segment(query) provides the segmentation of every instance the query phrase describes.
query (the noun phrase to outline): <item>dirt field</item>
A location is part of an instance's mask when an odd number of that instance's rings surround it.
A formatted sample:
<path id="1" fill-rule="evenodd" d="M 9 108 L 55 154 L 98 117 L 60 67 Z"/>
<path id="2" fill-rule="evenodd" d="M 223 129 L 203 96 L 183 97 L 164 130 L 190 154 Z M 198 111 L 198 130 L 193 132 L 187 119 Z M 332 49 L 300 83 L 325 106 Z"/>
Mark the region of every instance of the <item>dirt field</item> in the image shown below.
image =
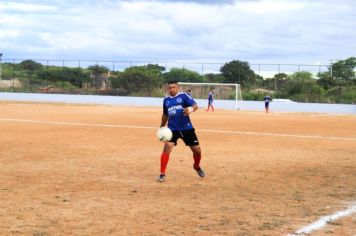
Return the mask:
<path id="1" fill-rule="evenodd" d="M 156 140 L 155 133 L 160 123 L 161 109 L 108 106 L 0 102 L 0 235 L 212 235 L 286 235 L 291 234 L 323 217 L 345 209 L 356 202 L 356 116 L 297 113 L 271 113 L 239 111 L 224 111 L 206 112 L 202 109 L 192 114 L 191 118 L 198 134 L 203 152 L 202 166 L 206 172 L 206 178 L 200 179 L 192 169 L 193 160 L 189 150 L 181 140 L 172 152 L 168 166 L 166 182 L 160 184 L 155 181 L 159 171 L 159 160 L 163 145 Z M 309 235 L 356 235 L 356 213 L 328 223 L 325 227 L 312 231 Z"/>

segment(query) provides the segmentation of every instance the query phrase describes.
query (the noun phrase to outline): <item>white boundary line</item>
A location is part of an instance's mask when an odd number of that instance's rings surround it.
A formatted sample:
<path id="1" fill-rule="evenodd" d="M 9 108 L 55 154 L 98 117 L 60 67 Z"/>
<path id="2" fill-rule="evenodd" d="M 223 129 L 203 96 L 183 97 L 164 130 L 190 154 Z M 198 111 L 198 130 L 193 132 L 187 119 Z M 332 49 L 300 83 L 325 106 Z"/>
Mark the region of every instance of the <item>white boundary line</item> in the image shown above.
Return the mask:
<path id="1" fill-rule="evenodd" d="M 151 129 L 155 128 L 158 129 L 158 127 L 141 126 L 127 125 L 117 125 L 105 124 L 85 123 L 64 122 L 56 121 L 44 121 L 34 120 L 18 119 L 14 119 L 0 118 L 0 121 L 20 122 L 23 123 L 31 123 L 44 124 L 63 125 L 82 126 L 104 127 L 119 128 L 127 128 L 146 129 Z"/>
<path id="2" fill-rule="evenodd" d="M 356 138 L 338 137 L 329 136 L 309 135 L 297 135 L 277 133 L 252 132 L 244 131 L 232 131 L 216 130 L 200 129 L 196 131 L 202 132 L 215 133 L 233 134 L 244 135 L 267 136 L 285 137 L 298 138 L 322 139 L 327 140 L 355 141 L 356 141 Z M 121 128 L 149 129 L 158 129 L 158 127 L 145 126 L 125 125 L 102 124 L 88 123 L 61 122 L 59 121 L 42 121 L 36 120 L 18 119 L 4 118 L 0 118 L 0 121 L 18 122 L 25 123 L 49 124 L 58 125 L 86 126 L 100 127 Z"/>
<path id="3" fill-rule="evenodd" d="M 321 218 L 317 221 L 313 222 L 313 223 L 306 226 L 296 231 L 292 234 L 288 234 L 288 236 L 298 236 L 308 234 L 310 234 L 312 231 L 317 230 L 322 228 L 327 224 L 340 218 L 348 216 L 354 214 L 352 213 L 356 213 L 356 204 L 349 206 L 348 208 L 342 211 L 339 211 L 331 215 L 328 215 Z"/>

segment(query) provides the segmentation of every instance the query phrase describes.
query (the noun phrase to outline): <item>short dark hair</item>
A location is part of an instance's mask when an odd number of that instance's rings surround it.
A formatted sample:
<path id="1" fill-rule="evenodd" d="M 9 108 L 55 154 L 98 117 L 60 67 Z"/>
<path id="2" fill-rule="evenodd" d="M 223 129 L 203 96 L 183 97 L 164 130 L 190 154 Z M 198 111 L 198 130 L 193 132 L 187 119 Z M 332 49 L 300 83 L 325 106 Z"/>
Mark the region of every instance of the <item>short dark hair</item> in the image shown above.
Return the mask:
<path id="1" fill-rule="evenodd" d="M 176 81 L 169 81 L 168 84 L 178 84 L 178 82 Z"/>

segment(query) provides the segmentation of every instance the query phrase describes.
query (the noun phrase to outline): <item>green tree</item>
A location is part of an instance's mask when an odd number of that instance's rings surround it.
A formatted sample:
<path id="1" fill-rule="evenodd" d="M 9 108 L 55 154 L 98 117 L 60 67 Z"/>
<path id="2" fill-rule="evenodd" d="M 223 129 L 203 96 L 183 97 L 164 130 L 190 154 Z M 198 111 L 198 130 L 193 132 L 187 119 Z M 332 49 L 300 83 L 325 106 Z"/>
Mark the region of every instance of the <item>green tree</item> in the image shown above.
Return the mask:
<path id="1" fill-rule="evenodd" d="M 107 73 L 109 72 L 109 68 L 106 67 L 101 65 L 90 65 L 92 66 L 88 66 L 88 70 L 95 74 L 102 74 Z"/>
<path id="2" fill-rule="evenodd" d="M 145 67 L 149 70 L 156 70 L 160 73 L 162 73 L 166 70 L 165 67 L 161 66 L 160 66 L 157 64 L 149 64 Z"/>
<path id="3" fill-rule="evenodd" d="M 63 74 L 64 80 L 69 82 L 73 85 L 77 86 L 78 87 L 83 87 L 84 83 L 88 83 L 92 80 L 88 71 L 81 68 L 65 68 L 67 69 L 63 70 Z"/>
<path id="4" fill-rule="evenodd" d="M 220 68 L 220 71 L 225 78 L 224 82 L 233 83 L 238 83 L 242 85 L 242 87 L 249 87 L 254 83 L 256 75 L 255 75 L 254 71 L 251 70 L 248 62 L 238 61 L 240 60 L 235 60 L 225 64 L 225 65 Z"/>
<path id="5" fill-rule="evenodd" d="M 46 70 L 40 71 L 38 74 L 38 78 L 42 80 L 46 80 L 52 82 L 56 82 L 60 81 L 64 82 L 68 82 L 75 86 L 79 87 L 83 87 L 83 84 L 91 81 L 90 75 L 88 71 L 84 69 L 80 68 L 57 67 L 50 67 Z"/>
<path id="6" fill-rule="evenodd" d="M 296 72 L 289 76 L 290 79 L 296 79 L 302 81 L 308 81 L 313 80 L 313 74 L 307 71 L 299 71 L 301 72 Z"/>
<path id="7" fill-rule="evenodd" d="M 107 79 L 109 79 L 110 87 L 115 89 L 119 89 L 120 87 L 120 81 L 122 77 L 123 79 L 123 75 L 121 75 L 125 72 L 116 71 L 114 72 L 112 72 L 110 77 Z"/>
<path id="8" fill-rule="evenodd" d="M 42 64 L 36 62 L 32 60 L 24 60 L 16 66 L 17 71 L 16 69 L 14 75 L 14 76 L 22 81 L 26 85 L 28 89 L 31 89 L 31 85 L 36 81 L 38 76 L 36 75 L 40 72 L 41 72 L 43 67 Z"/>
<path id="9" fill-rule="evenodd" d="M 283 80 L 289 77 L 288 76 L 288 75 L 284 73 L 278 73 L 274 75 L 274 78 L 278 80 Z"/>
<path id="10" fill-rule="evenodd" d="M 336 79 L 338 81 L 343 85 L 350 85 L 352 84 L 354 79 L 355 79 L 355 70 L 354 72 L 356 65 L 356 57 L 351 57 L 345 60 L 340 60 L 333 64 L 329 70 L 333 69 L 332 70 L 332 77 Z"/>
<path id="11" fill-rule="evenodd" d="M 279 88 L 277 96 L 284 98 L 289 98 L 296 101 L 305 102 L 317 101 L 319 102 L 323 100 L 323 96 L 325 92 L 317 83 L 316 78 L 315 80 L 310 72 L 302 71 L 294 73 L 287 78 L 284 83 L 283 87 Z"/>
<path id="12" fill-rule="evenodd" d="M 318 73 L 319 80 L 318 78 L 317 83 L 317 84 L 323 88 L 326 89 L 330 89 L 336 86 L 337 85 L 337 81 L 332 77 L 331 78 L 330 72 L 320 72 L 322 73 Z"/>
<path id="13" fill-rule="evenodd" d="M 288 75 L 284 73 L 276 73 L 273 78 L 268 78 L 265 80 L 263 82 L 264 87 L 275 91 L 279 90 L 283 88 L 286 82 L 286 80 L 288 77 Z"/>
<path id="14" fill-rule="evenodd" d="M 109 78 L 110 84 L 113 89 L 118 89 L 122 95 L 128 95 L 151 96 L 155 91 L 162 83 L 162 77 L 157 68 L 150 68 L 150 69 L 146 66 L 136 66 L 128 68 L 123 72 L 114 74 L 113 76 Z"/>
<path id="15" fill-rule="evenodd" d="M 104 66 L 100 65 L 96 64 L 98 65 L 92 65 L 88 67 L 88 69 L 90 72 L 92 80 L 91 81 L 91 85 L 94 85 L 96 89 L 98 89 L 102 88 L 103 84 L 106 80 L 107 76 L 108 76 L 109 68 L 108 68 Z"/>
<path id="16" fill-rule="evenodd" d="M 41 63 L 38 63 L 32 60 L 25 60 L 23 61 L 19 64 L 19 66 L 20 68 L 27 71 L 32 72 L 38 71 L 42 69 L 42 67 L 43 67 Z"/>
<path id="17" fill-rule="evenodd" d="M 205 74 L 204 76 L 205 80 L 205 82 L 212 83 L 222 83 L 224 80 L 225 79 L 223 75 L 221 74 L 207 73 L 209 74 Z"/>
<path id="18" fill-rule="evenodd" d="M 257 74 L 255 74 L 255 76 L 254 80 L 251 80 L 250 83 L 249 87 L 252 87 L 259 88 L 263 86 L 264 81 L 263 77 Z"/>
<path id="19" fill-rule="evenodd" d="M 185 69 L 177 68 L 173 68 L 168 72 L 164 74 L 163 74 L 165 83 L 166 82 L 170 81 L 187 82 L 202 82 L 204 81 L 202 76 L 196 72 Z"/>

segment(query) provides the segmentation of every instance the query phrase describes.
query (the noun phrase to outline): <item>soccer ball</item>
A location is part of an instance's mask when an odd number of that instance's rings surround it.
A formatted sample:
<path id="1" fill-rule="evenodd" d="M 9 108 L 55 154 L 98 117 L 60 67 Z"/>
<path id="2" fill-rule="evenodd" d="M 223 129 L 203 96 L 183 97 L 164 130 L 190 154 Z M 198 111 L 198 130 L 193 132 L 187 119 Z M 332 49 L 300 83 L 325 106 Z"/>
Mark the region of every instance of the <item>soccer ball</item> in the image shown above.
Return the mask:
<path id="1" fill-rule="evenodd" d="M 157 138 L 160 140 L 158 141 L 166 142 L 171 140 L 173 135 L 171 130 L 169 128 L 165 127 L 162 127 L 158 129 L 157 134 Z"/>

